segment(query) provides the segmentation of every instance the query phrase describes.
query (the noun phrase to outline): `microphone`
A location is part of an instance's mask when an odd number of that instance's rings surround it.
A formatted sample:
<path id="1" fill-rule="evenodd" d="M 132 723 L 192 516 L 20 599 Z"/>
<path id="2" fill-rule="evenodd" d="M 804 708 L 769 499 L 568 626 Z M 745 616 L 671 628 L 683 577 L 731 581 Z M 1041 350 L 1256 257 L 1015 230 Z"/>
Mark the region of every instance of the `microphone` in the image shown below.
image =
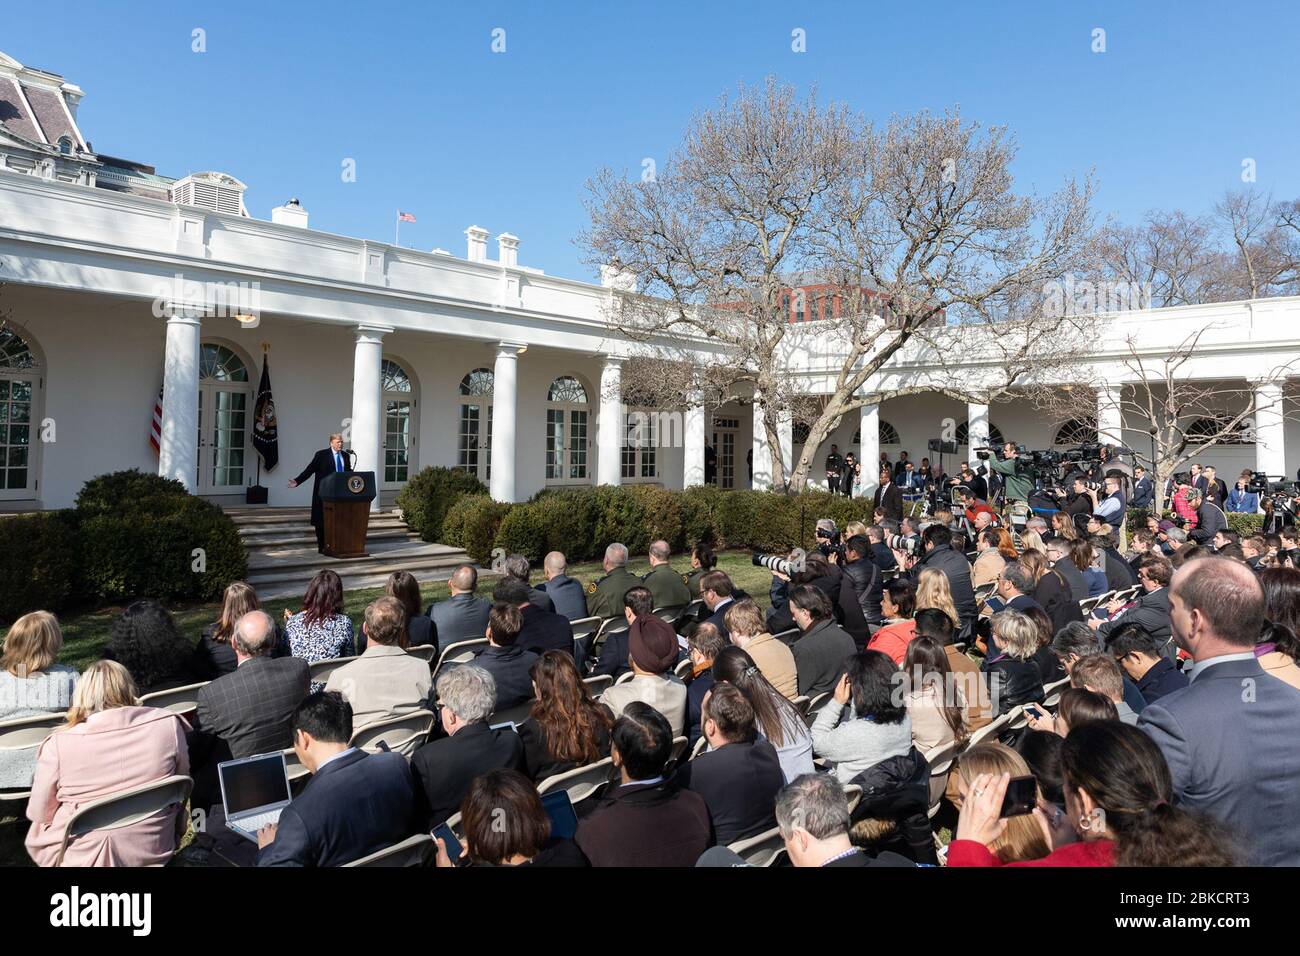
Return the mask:
<path id="1" fill-rule="evenodd" d="M 349 470 L 355 470 L 355 466 L 357 457 L 355 450 L 349 449 L 344 452 L 349 456 L 350 461 Z"/>

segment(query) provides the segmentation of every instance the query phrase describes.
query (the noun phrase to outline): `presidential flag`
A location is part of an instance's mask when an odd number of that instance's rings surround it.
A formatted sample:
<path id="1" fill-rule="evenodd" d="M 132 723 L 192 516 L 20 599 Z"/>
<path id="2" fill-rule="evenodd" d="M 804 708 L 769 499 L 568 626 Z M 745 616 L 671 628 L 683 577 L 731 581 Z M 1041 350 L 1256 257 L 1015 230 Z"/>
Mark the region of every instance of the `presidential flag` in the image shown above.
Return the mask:
<path id="1" fill-rule="evenodd" d="M 255 451 L 259 454 L 267 471 L 273 470 L 278 462 L 278 431 L 276 415 L 269 374 L 269 357 L 265 357 L 254 408 L 253 443 Z"/>

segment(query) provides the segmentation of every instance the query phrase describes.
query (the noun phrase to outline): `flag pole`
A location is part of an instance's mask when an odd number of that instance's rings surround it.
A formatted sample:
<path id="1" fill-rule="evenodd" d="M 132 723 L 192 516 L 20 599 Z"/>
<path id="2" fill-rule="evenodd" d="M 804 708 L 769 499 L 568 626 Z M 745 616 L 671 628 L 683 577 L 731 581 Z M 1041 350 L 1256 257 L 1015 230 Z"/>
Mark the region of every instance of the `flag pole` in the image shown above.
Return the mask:
<path id="1" fill-rule="evenodd" d="M 400 243 L 399 241 L 400 233 L 400 226 L 401 218 L 399 209 L 395 217 L 395 238 L 394 245 L 399 247 Z"/>

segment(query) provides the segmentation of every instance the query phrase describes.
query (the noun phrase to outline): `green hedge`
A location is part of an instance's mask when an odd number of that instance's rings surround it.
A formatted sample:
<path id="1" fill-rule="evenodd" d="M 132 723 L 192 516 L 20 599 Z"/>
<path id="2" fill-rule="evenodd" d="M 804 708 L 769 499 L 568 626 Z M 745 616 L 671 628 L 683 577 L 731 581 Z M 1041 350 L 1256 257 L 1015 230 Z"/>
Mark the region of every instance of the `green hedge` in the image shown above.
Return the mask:
<path id="1" fill-rule="evenodd" d="M 0 520 L 0 531 L 8 545 L 0 550 L 0 624 L 7 625 L 27 612 L 40 609 L 55 612 L 69 605 L 76 593 L 80 550 L 74 511 L 64 510 L 32 514 L 17 515 Z"/>
<path id="2" fill-rule="evenodd" d="M 0 623 L 8 623 L 25 612 L 40 609 L 58 613 L 71 607 L 145 598 L 164 600 L 218 598 L 228 583 L 248 576 L 247 552 L 232 520 L 216 505 L 188 494 L 180 482 L 131 469 L 90 479 L 78 493 L 75 509 L 9 518 L 1 525 L 12 543 L 0 560 Z"/>
<path id="3" fill-rule="evenodd" d="M 1244 538 L 1260 533 L 1263 525 L 1263 514 L 1233 513 L 1225 512 L 1228 527 Z M 1126 517 L 1127 528 L 1130 535 L 1143 528 L 1147 519 L 1151 512 L 1146 509 L 1129 508 Z M 1173 510 L 1167 510 L 1162 513 L 1162 518 L 1172 520 L 1175 516 Z"/>
<path id="4" fill-rule="evenodd" d="M 440 467 L 426 467 L 412 476 L 396 498 L 396 502 L 407 524 L 427 542 L 443 542 L 445 535 L 444 524 L 448 511 L 465 495 L 488 495 L 488 490 L 477 477 L 463 470 Z"/>
<path id="5" fill-rule="evenodd" d="M 495 502 L 486 495 L 463 496 L 448 510 L 443 522 L 443 537 L 446 544 L 464 549 L 473 560 L 485 566 L 489 565 L 498 530 L 511 505 Z"/>

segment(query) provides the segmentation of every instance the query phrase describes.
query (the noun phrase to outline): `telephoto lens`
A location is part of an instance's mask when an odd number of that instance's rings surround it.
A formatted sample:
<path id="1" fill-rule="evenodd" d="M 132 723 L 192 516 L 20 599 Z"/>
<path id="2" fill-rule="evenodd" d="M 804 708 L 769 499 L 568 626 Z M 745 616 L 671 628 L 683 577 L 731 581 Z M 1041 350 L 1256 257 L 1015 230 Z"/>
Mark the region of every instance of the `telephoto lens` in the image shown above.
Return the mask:
<path id="1" fill-rule="evenodd" d="M 895 534 L 886 536 L 885 541 L 886 545 L 892 550 L 903 551 L 910 554 L 915 552 L 917 545 L 917 539 L 912 537 Z"/>
<path id="2" fill-rule="evenodd" d="M 761 566 L 771 571 L 790 576 L 792 571 L 789 561 L 782 556 L 760 553 L 753 553 L 751 558 L 753 566 Z"/>

